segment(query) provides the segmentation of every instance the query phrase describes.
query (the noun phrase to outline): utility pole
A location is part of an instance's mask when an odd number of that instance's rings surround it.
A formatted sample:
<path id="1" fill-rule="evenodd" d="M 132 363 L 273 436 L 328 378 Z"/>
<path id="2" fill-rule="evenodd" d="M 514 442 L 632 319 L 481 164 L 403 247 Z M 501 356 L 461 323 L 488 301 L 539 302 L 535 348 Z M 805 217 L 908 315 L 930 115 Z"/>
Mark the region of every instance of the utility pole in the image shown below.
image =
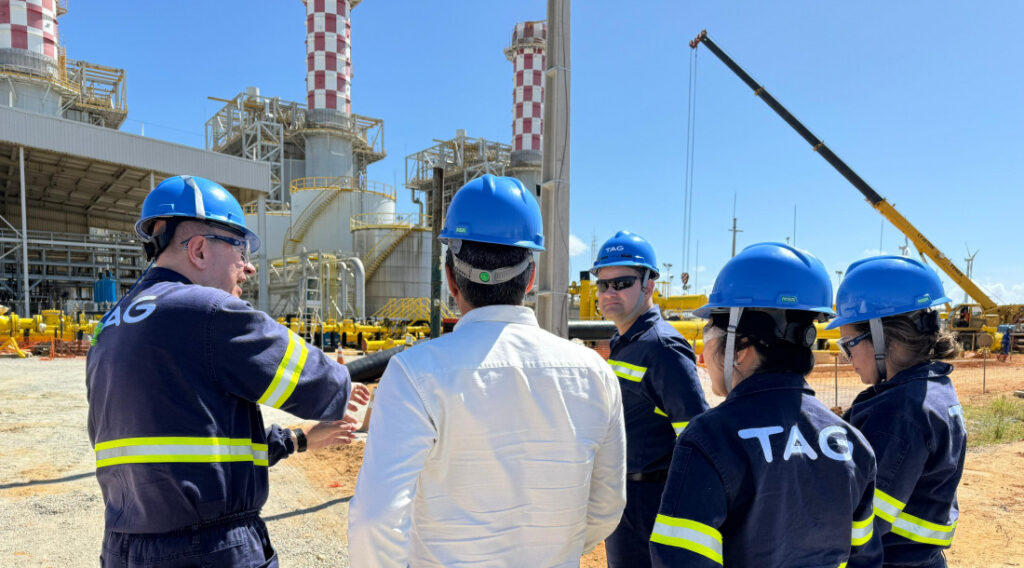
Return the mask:
<path id="1" fill-rule="evenodd" d="M 732 234 L 732 251 L 731 256 L 735 258 L 736 252 L 736 236 L 738 232 L 744 232 L 738 229 L 737 226 L 736 208 L 737 198 L 736 194 L 734 192 L 734 205 L 733 216 L 732 221 L 733 221 L 731 230 Z"/>
<path id="2" fill-rule="evenodd" d="M 547 7 L 548 34 L 547 39 L 547 68 L 545 72 L 541 201 L 546 251 L 540 254 L 537 311 L 538 322 L 542 328 L 558 336 L 568 337 L 569 232 L 570 178 L 570 0 L 548 0 Z"/>
<path id="3" fill-rule="evenodd" d="M 431 283 L 430 288 L 431 292 L 430 315 L 430 338 L 438 338 L 441 334 L 441 319 L 440 315 L 441 295 L 441 245 L 439 241 L 439 234 L 441 230 L 444 177 L 444 169 L 436 166 L 433 170 L 433 186 L 428 199 L 430 207 L 432 239 L 431 248 Z"/>
<path id="4" fill-rule="evenodd" d="M 667 297 L 671 295 L 671 269 L 673 265 L 670 263 L 664 263 L 662 264 L 664 271 L 662 279 L 663 295 Z"/>

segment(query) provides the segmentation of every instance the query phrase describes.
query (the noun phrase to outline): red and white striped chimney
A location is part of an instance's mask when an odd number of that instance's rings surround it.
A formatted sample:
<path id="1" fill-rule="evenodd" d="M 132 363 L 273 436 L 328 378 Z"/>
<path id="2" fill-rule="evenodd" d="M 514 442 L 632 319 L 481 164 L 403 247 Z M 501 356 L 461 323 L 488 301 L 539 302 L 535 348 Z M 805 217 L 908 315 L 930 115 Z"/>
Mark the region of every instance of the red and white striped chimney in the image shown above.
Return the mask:
<path id="1" fill-rule="evenodd" d="M 351 60 L 351 35 L 350 12 L 353 4 L 358 4 L 358 0 L 305 0 L 307 12 L 307 108 L 312 109 L 331 109 L 351 114 L 351 98 L 350 83 L 352 71 Z"/>
<path id="2" fill-rule="evenodd" d="M 18 49 L 30 51 L 49 58 L 57 59 L 59 41 L 57 23 L 58 0 L 0 0 L 0 49 Z"/>
<path id="3" fill-rule="evenodd" d="M 506 57 L 514 64 L 514 96 L 513 151 L 540 151 L 543 131 L 542 119 L 543 115 L 545 57 L 547 25 L 543 20 L 533 22 L 521 22 L 515 25 L 511 44 L 505 51 Z"/>

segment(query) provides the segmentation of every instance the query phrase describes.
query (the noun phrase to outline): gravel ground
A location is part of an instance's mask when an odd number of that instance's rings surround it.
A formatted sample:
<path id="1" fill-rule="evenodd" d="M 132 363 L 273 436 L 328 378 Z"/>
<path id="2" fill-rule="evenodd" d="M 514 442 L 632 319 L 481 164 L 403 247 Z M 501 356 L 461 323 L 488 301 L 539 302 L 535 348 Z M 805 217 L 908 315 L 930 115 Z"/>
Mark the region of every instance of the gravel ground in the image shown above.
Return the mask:
<path id="1" fill-rule="evenodd" d="M 103 528 L 103 505 L 101 493 L 94 477 L 94 459 L 86 428 L 85 359 L 1 359 L 0 366 L 0 514 L 0 566 L 49 566 L 72 567 L 97 565 Z M 284 567 L 348 566 L 345 533 L 350 492 L 343 495 L 312 486 L 297 459 L 284 460 L 270 470 L 271 494 L 263 513 Z M 302 422 L 284 411 L 264 410 L 265 422 L 294 425 Z"/>

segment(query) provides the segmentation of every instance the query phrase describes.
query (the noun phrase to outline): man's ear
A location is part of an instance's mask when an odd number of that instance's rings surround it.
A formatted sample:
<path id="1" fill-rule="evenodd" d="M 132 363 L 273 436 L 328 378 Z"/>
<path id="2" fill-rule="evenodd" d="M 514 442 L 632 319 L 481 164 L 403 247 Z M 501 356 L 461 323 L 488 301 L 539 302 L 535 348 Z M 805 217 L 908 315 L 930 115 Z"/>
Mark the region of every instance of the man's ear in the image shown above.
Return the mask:
<path id="1" fill-rule="evenodd" d="M 206 247 L 207 239 L 201 238 L 191 238 L 187 243 L 185 251 L 190 263 L 200 270 L 207 268 L 209 263 L 206 257 Z"/>
<path id="2" fill-rule="evenodd" d="M 446 281 L 449 291 L 453 298 L 458 297 L 460 292 L 455 283 L 455 279 L 450 265 L 445 262 L 444 266 L 446 277 Z"/>
<path id="3" fill-rule="evenodd" d="M 525 293 L 529 293 L 532 290 L 535 283 L 536 273 L 536 264 L 534 261 L 530 266 L 531 274 L 529 282 L 527 287 Z"/>

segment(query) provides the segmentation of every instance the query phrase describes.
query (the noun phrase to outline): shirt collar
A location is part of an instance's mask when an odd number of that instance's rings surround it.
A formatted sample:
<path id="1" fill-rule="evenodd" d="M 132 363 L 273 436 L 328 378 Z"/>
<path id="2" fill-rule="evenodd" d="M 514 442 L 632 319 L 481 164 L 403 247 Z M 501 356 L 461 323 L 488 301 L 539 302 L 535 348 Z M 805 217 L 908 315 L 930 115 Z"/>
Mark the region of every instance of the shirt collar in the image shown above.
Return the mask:
<path id="1" fill-rule="evenodd" d="M 185 284 L 193 284 L 188 278 L 177 272 L 168 268 L 154 266 L 147 271 L 141 282 L 151 283 L 168 281 L 171 282 L 177 282 Z"/>
<path id="2" fill-rule="evenodd" d="M 492 305 L 473 309 L 462 315 L 452 331 L 456 331 L 461 327 L 477 322 L 490 321 L 528 325 L 539 327 L 534 311 L 529 308 L 519 305 Z"/>
<path id="3" fill-rule="evenodd" d="M 637 320 L 630 327 L 625 334 L 615 333 L 614 338 L 630 342 L 636 339 L 640 335 L 652 327 L 661 316 L 659 307 L 656 305 L 638 316 Z"/>
<path id="4" fill-rule="evenodd" d="M 751 376 L 737 384 L 730 392 L 727 398 L 730 399 L 764 391 L 786 389 L 804 389 L 813 395 L 813 391 L 809 386 L 803 376 L 793 373 L 759 373 Z"/>
<path id="5" fill-rule="evenodd" d="M 953 370 L 953 366 L 942 361 L 929 361 L 912 366 L 897 373 L 892 377 L 883 383 L 875 386 L 882 387 L 889 384 L 897 384 L 909 382 L 914 380 L 931 378 L 949 375 Z"/>

